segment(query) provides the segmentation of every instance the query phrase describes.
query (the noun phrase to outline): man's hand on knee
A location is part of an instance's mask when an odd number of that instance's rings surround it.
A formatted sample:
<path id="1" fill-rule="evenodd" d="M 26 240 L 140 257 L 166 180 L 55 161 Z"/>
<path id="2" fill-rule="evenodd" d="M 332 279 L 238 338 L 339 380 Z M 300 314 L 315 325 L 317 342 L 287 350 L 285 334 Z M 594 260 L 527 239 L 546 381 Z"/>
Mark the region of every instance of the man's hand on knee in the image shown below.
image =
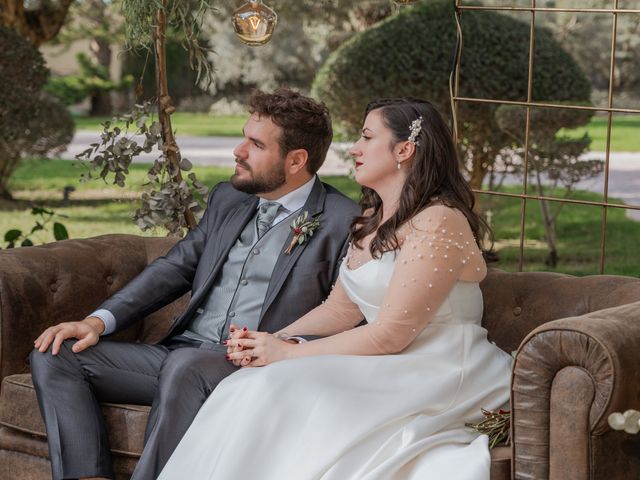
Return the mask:
<path id="1" fill-rule="evenodd" d="M 104 330 L 104 323 L 99 317 L 88 317 L 83 320 L 75 322 L 65 322 L 48 328 L 34 341 L 34 345 L 40 352 L 44 352 L 52 345 L 52 355 L 58 355 L 61 345 L 66 339 L 73 338 L 79 339 L 73 345 L 72 349 L 76 354 L 97 343 L 100 335 Z"/>

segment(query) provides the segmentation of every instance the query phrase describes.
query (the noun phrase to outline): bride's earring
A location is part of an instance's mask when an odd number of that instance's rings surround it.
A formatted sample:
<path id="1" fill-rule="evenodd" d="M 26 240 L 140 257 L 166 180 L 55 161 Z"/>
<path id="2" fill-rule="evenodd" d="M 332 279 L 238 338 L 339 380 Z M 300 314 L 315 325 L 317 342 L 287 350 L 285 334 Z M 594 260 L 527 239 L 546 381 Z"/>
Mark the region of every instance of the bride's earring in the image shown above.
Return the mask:
<path id="1" fill-rule="evenodd" d="M 397 169 L 400 170 L 401 168 L 401 162 L 399 161 L 397 161 Z"/>

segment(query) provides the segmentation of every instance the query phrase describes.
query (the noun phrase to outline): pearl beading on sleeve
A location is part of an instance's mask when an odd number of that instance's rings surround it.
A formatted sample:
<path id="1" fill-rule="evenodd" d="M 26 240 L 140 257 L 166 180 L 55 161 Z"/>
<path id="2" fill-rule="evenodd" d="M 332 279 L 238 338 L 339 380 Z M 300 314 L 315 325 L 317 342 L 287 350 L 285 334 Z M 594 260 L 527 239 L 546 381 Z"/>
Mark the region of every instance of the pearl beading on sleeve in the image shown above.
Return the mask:
<path id="1" fill-rule="evenodd" d="M 439 205 L 426 208 L 398 231 L 400 246 L 393 275 L 375 323 L 362 328 L 368 329 L 367 341 L 371 343 L 371 349 L 378 353 L 394 353 L 406 348 L 431 320 L 464 272 L 480 272 L 485 266 L 467 220 L 461 212 L 445 206 Z M 351 263 L 347 265 L 351 268 L 371 260 L 368 249 L 358 250 L 351 247 Z"/>

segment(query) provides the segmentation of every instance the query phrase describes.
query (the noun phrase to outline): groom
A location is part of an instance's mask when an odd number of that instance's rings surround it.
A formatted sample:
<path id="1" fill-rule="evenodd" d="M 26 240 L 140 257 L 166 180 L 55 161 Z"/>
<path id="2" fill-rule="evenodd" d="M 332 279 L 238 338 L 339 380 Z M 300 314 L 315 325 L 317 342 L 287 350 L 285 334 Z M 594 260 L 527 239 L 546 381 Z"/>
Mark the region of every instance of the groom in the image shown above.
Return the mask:
<path id="1" fill-rule="evenodd" d="M 350 223 L 359 210 L 354 203 L 316 177 L 332 139 L 331 123 L 326 107 L 289 89 L 280 89 L 271 94 L 256 91 L 249 102 L 250 117 L 244 127 L 244 140 L 235 148 L 236 170 L 229 183 L 222 183 L 211 192 L 202 222 L 163 257 L 153 262 L 132 281 L 82 321 L 64 323 L 48 328 L 37 338 L 31 357 L 32 373 L 40 407 L 46 425 L 53 479 L 84 478 L 114 478 L 107 436 L 98 401 L 151 405 L 143 453 L 132 478 L 139 480 L 156 478 L 207 397 L 222 379 L 237 370 L 227 359 L 224 344 L 232 324 L 270 332 L 278 331 L 324 301 L 337 277 L 339 263 L 345 254 Z M 102 337 L 125 328 L 191 290 L 191 300 L 185 312 L 175 320 L 166 339 L 156 345 L 115 342 Z M 305 214 L 320 220 L 316 231 L 286 253 L 295 235 L 290 223 Z"/>

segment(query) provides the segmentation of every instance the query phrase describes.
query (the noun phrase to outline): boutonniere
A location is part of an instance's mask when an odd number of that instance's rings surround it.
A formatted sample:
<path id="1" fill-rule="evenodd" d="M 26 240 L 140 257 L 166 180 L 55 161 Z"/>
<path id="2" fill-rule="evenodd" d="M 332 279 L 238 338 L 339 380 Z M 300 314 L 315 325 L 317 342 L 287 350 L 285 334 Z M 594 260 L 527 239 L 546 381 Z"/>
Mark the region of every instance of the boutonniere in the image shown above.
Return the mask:
<path id="1" fill-rule="evenodd" d="M 295 246 L 304 244 L 314 233 L 320 225 L 320 217 L 314 218 L 316 217 L 309 218 L 308 212 L 304 211 L 291 223 L 291 230 L 293 234 L 292 240 L 285 252 L 285 254 L 289 255 Z"/>

